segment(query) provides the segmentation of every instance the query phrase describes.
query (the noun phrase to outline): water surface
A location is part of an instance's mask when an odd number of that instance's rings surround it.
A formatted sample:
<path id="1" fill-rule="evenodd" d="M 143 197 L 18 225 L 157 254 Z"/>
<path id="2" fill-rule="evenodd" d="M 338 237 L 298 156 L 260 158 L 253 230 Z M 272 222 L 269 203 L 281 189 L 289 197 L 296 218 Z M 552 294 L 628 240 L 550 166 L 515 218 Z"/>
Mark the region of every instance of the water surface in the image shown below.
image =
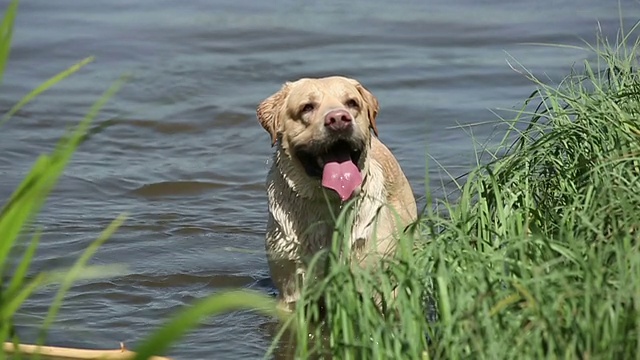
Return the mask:
<path id="1" fill-rule="evenodd" d="M 49 344 L 95 348 L 117 348 L 122 340 L 131 347 L 184 305 L 226 288 L 246 287 L 272 294 L 263 246 L 267 207 L 264 183 L 271 151 L 269 137 L 255 120 L 255 106 L 287 81 L 301 77 L 339 74 L 357 78 L 376 95 L 382 107 L 377 121 L 381 139 L 394 151 L 420 200 L 425 192 L 426 163 L 429 159 L 429 186 L 436 192 L 451 175 L 462 175 L 475 160 L 472 136 L 484 143 L 495 133 L 496 109 L 516 109 L 536 87 L 508 65 L 520 63 L 546 82 L 558 82 L 591 53 L 579 49 L 522 45 L 527 42 L 584 45 L 582 39 L 593 42 L 599 24 L 612 41 L 619 26 L 618 1 L 593 0 L 506 2 L 497 0 L 407 1 L 392 4 L 378 0 L 341 2 L 333 0 L 314 3 L 216 0 L 179 2 L 165 0 L 23 1 L 20 6 L 12 55 L 0 96 L 0 110 L 4 111 L 42 81 L 87 56 L 96 55 L 96 61 L 37 99 L 0 130 L 0 199 L 6 199 L 41 152 L 50 150 L 67 126 L 80 120 L 100 94 L 125 72 L 131 79 L 98 118 L 116 123 L 82 146 L 39 219 L 45 233 L 35 263 L 36 271 L 70 265 L 106 225 L 123 211 L 131 214 L 124 227 L 96 253 L 94 264 L 125 264 L 128 270 L 119 277 L 81 282 L 71 290 L 49 339 Z M 245 311 L 210 319 L 171 350 L 171 355 L 181 359 L 260 359 L 271 339 L 269 320 Z M 17 319 L 23 339 L 32 341 L 56 290 L 52 286 L 37 293 L 21 311 Z M 640 15 L 638 2 L 622 1 L 624 21 L 630 26 Z M 464 131 L 456 126 L 485 123 Z"/>

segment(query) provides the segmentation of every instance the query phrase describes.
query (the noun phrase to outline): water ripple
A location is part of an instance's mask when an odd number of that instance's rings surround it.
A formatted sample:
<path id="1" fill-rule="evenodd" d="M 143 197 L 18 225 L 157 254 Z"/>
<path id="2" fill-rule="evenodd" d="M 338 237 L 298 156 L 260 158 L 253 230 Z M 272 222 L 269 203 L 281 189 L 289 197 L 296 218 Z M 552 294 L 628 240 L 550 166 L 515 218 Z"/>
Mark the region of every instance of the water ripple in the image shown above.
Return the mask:
<path id="1" fill-rule="evenodd" d="M 33 273 L 69 266 L 115 217 L 126 212 L 129 218 L 95 255 L 91 264 L 127 266 L 121 276 L 83 281 L 73 286 L 47 341 L 53 345 L 117 349 L 121 340 L 130 347 L 186 305 L 227 288 L 251 288 L 273 296 L 264 249 L 267 209 L 265 182 L 272 150 L 267 133 L 257 124 L 256 105 L 281 87 L 283 82 L 301 77 L 339 74 L 358 78 L 379 100 L 381 107 L 377 121 L 381 139 L 393 150 L 422 205 L 425 173 L 435 196 L 443 196 L 450 187 L 449 177 L 463 174 L 475 161 L 475 147 L 464 124 L 484 123 L 471 129 L 481 143 L 496 131 L 495 116 L 488 108 L 517 108 L 535 86 L 510 68 L 506 61 L 511 55 L 538 76 L 558 83 L 587 53 L 569 48 L 522 46 L 527 42 L 548 42 L 583 46 L 581 39 L 593 40 L 597 19 L 608 37 L 614 38 L 618 25 L 617 3 L 599 0 L 518 2 L 433 0 L 395 3 L 376 1 L 337 2 L 241 2 L 230 0 L 174 2 L 167 0 L 137 0 L 83 1 L 23 2 L 17 21 L 12 52 L 3 81 L 0 108 L 6 110 L 40 83 L 87 56 L 96 55 L 96 60 L 36 99 L 0 128 L 0 200 L 5 200 L 29 170 L 38 155 L 51 150 L 68 127 L 77 123 L 109 85 L 126 72 L 131 78 L 98 116 L 91 139 L 82 145 L 35 223 L 44 233 L 34 264 Z M 177 359 L 261 358 L 274 333 L 269 320 L 246 311 L 208 319 L 169 352 Z M 23 340 L 34 340 L 57 288 L 52 286 L 42 289 L 25 304 L 16 320 Z M 639 14 L 632 6 L 623 13 L 624 21 L 635 22 Z M 439 161 L 426 170 L 427 154 Z"/>
<path id="2" fill-rule="evenodd" d="M 225 188 L 224 184 L 213 183 L 209 182 L 187 181 L 169 181 L 165 182 L 162 182 L 150 184 L 146 184 L 130 192 L 131 194 L 147 198 L 152 198 L 178 196 L 194 196 L 218 189 Z"/>

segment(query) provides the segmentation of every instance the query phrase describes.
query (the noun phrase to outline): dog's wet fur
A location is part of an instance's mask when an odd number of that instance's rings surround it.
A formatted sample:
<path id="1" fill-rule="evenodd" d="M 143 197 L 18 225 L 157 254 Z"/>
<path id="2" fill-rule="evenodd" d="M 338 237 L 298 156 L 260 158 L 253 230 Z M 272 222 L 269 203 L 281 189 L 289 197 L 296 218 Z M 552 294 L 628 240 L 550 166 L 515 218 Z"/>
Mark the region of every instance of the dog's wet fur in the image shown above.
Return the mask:
<path id="1" fill-rule="evenodd" d="M 330 248 L 335 223 L 334 219 L 347 201 L 353 201 L 354 220 L 347 236 L 353 255 L 353 264 L 366 268 L 375 267 L 381 256 L 387 256 L 393 252 L 398 238 L 405 227 L 417 219 L 416 203 L 409 183 L 395 157 L 379 139 L 376 123 L 379 107 L 377 99 L 356 80 L 338 76 L 320 78 L 305 78 L 284 84 L 281 89 L 260 103 L 256 112 L 259 122 L 270 135 L 274 152 L 272 165 L 267 178 L 269 213 L 266 237 L 266 247 L 272 279 L 278 290 L 281 304 L 290 309 L 299 297 L 299 280 L 310 281 L 320 274 L 307 274 L 307 261 L 320 250 Z"/>

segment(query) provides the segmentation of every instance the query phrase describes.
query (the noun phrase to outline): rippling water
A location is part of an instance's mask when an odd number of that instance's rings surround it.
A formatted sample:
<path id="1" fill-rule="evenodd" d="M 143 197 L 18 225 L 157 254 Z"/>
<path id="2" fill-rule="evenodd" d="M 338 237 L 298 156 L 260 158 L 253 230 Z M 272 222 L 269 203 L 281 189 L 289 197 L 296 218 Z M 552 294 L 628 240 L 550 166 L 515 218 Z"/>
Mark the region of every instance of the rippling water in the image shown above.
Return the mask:
<path id="1" fill-rule="evenodd" d="M 115 123 L 83 145 L 39 219 L 45 231 L 34 267 L 41 270 L 69 265 L 112 219 L 125 210 L 131 215 L 125 226 L 96 254 L 94 264 L 125 264 L 128 270 L 119 277 L 78 283 L 69 295 L 49 339 L 50 344 L 96 348 L 116 348 L 121 340 L 131 346 L 183 305 L 228 287 L 250 287 L 272 294 L 263 248 L 267 207 L 263 185 L 271 150 L 268 136 L 255 120 L 255 106 L 287 80 L 301 77 L 340 74 L 357 78 L 377 96 L 382 107 L 378 121 L 381 139 L 394 151 L 419 198 L 425 190 L 426 163 L 429 159 L 429 186 L 435 190 L 450 178 L 442 167 L 455 176 L 464 173 L 474 161 L 474 147 L 469 130 L 455 129 L 457 125 L 488 122 L 473 128 L 473 136 L 484 143 L 494 132 L 496 116 L 489 110 L 517 108 L 535 87 L 507 65 L 517 60 L 541 78 L 557 82 L 591 53 L 571 48 L 531 46 L 522 43 L 551 43 L 583 45 L 581 38 L 593 42 L 598 24 L 613 41 L 619 26 L 618 1 L 582 0 L 511 2 L 492 0 L 407 1 L 393 4 L 378 0 L 341 2 L 334 0 L 310 3 L 288 0 L 278 2 L 215 0 L 170 1 L 164 0 L 21 1 L 11 59 L 0 96 L 0 108 L 3 112 L 39 83 L 90 54 L 98 59 L 33 102 L 0 130 L 0 199 L 5 199 L 24 176 L 38 154 L 50 150 L 67 125 L 78 121 L 102 92 L 123 73 L 132 77 L 99 117 Z M 171 355 L 183 359 L 260 358 L 272 338 L 268 320 L 245 311 L 211 319 L 172 349 Z M 17 321 L 24 340 L 33 340 L 56 288 L 40 290 L 21 311 Z M 638 2 L 622 0 L 622 17 L 629 26 L 640 16 Z"/>

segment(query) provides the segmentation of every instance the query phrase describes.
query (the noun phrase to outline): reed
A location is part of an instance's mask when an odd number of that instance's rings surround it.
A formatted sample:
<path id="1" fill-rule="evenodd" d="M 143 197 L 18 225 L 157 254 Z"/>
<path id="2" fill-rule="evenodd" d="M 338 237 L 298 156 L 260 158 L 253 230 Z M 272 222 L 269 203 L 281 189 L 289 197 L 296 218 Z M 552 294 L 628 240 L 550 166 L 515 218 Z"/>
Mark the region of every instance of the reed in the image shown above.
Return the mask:
<path id="1" fill-rule="evenodd" d="M 296 314 L 294 337 L 297 357 L 305 358 L 324 355 L 342 359 L 379 359 L 388 358 L 441 359 L 590 358 L 623 359 L 639 357 L 640 256 L 638 240 L 640 226 L 640 75 L 638 71 L 639 44 L 635 26 L 628 34 L 621 31 L 615 44 L 600 36 L 596 44 L 589 47 L 594 56 L 555 87 L 546 84 L 520 68 L 537 88 L 511 120 L 504 120 L 509 129 L 501 144 L 488 154 L 492 160 L 473 169 L 450 199 L 436 200 L 420 219 L 421 240 L 401 239 L 402 246 L 396 258 L 387 261 L 387 269 L 373 273 L 351 269 L 334 248 L 328 278 L 305 289 L 302 308 Z M 315 314 L 321 312 L 316 302 L 323 298 L 325 315 L 320 326 L 312 326 Z M 381 313 L 372 298 L 387 297 Z M 397 283 L 400 290 L 396 299 L 386 296 Z"/>

